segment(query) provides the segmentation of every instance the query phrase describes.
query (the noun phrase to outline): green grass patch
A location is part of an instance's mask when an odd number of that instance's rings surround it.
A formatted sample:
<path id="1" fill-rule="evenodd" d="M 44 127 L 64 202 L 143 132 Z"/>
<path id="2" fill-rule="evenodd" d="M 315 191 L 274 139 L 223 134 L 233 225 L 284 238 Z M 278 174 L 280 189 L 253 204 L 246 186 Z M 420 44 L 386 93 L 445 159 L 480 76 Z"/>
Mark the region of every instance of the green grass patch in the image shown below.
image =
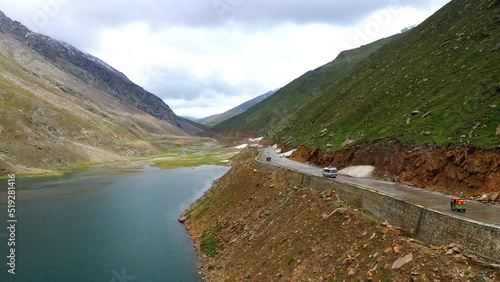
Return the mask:
<path id="1" fill-rule="evenodd" d="M 188 210 L 186 212 L 184 215 L 189 218 L 189 217 L 194 216 L 194 218 L 195 220 L 201 218 L 202 215 L 209 209 L 211 201 L 212 201 L 212 197 L 208 195 L 206 195 L 200 203 Z"/>
<path id="2" fill-rule="evenodd" d="M 225 203 L 224 208 L 223 206 L 224 212 L 228 212 L 234 204 L 234 202 L 232 201 L 228 201 L 230 202 Z"/>
<path id="3" fill-rule="evenodd" d="M 195 217 L 195 219 L 199 219 L 209 208 L 210 207 L 211 199 L 212 198 L 208 197 L 207 198 L 199 204 L 197 208 L 197 213 Z"/>
<path id="4" fill-rule="evenodd" d="M 217 235 L 220 229 L 220 225 L 218 225 L 211 231 L 205 231 L 202 236 L 201 241 L 201 251 L 207 255 L 209 257 L 215 257 L 218 248 L 220 243 L 220 239 L 217 239 Z"/>
<path id="5" fill-rule="evenodd" d="M 178 149 L 171 149 L 167 150 L 162 154 L 157 157 L 164 158 L 155 162 L 155 166 L 163 168 L 186 167 L 193 167 L 203 165 L 221 165 L 223 161 L 228 159 L 236 153 L 232 150 L 213 150 L 201 149 L 197 150 L 187 149 Z"/>

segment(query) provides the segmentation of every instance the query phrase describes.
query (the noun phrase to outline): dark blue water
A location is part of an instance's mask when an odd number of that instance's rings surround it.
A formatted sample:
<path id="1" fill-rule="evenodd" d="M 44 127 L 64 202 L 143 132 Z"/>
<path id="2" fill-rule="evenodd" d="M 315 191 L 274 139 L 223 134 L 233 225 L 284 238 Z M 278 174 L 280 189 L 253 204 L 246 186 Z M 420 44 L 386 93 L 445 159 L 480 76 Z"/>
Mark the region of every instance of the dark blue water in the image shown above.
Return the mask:
<path id="1" fill-rule="evenodd" d="M 197 272 L 198 263 L 192 243 L 183 226 L 176 221 L 181 211 L 211 186 L 212 181 L 222 176 L 229 168 L 214 166 L 202 166 L 195 168 L 161 169 L 151 167 L 133 171 L 104 170 L 73 173 L 63 177 L 23 179 L 17 179 L 18 200 L 17 204 L 16 247 L 16 274 L 12 275 L 7 272 L 7 206 L 0 203 L 0 281 L 72 282 L 87 281 L 97 282 L 152 281 L 202 281 Z M 5 191 L 7 180 L 0 180 L 1 190 Z M 8 198 L 3 191 L 0 197 Z"/>

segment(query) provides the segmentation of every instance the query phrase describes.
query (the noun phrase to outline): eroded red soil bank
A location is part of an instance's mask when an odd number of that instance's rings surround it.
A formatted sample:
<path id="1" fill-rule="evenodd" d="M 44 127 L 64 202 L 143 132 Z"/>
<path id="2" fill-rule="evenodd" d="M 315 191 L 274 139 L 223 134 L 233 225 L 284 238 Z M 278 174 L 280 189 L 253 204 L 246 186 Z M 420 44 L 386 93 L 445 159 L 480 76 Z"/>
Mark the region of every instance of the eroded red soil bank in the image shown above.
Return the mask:
<path id="1" fill-rule="evenodd" d="M 341 169 L 345 167 L 357 165 L 370 165 L 375 166 L 374 177 L 409 184 L 416 187 L 455 194 L 462 191 L 468 195 L 476 197 L 483 194 L 500 191 L 500 150 L 484 150 L 472 148 L 440 148 L 436 149 L 426 148 L 408 150 L 398 143 L 393 141 L 387 142 L 378 142 L 361 145 L 350 148 L 331 154 L 325 153 L 318 149 L 310 149 L 302 146 L 292 155 L 291 159 L 323 166 L 334 165 Z"/>

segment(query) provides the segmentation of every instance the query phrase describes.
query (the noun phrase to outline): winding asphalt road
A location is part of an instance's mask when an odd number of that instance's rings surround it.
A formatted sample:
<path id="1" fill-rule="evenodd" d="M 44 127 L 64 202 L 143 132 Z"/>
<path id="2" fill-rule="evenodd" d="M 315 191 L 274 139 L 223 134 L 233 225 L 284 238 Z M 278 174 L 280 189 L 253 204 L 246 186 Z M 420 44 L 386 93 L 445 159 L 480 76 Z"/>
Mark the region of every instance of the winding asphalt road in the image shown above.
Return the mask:
<path id="1" fill-rule="evenodd" d="M 452 211 L 449 204 L 450 200 L 453 196 L 451 196 L 436 192 L 412 187 L 395 183 L 366 178 L 356 178 L 339 175 L 337 179 L 331 179 L 334 181 L 347 182 L 373 190 L 376 190 L 391 196 L 394 198 L 402 200 L 457 217 L 462 217 L 470 220 L 493 225 L 500 228 L 500 206 L 494 206 L 471 200 L 467 200 L 467 210 L 464 214 Z M 279 156 L 272 147 L 260 149 L 259 160 L 266 161 L 266 157 L 271 157 L 271 163 L 279 166 L 288 168 L 308 174 L 318 176 L 322 176 L 322 169 L 318 167 L 293 161 Z"/>

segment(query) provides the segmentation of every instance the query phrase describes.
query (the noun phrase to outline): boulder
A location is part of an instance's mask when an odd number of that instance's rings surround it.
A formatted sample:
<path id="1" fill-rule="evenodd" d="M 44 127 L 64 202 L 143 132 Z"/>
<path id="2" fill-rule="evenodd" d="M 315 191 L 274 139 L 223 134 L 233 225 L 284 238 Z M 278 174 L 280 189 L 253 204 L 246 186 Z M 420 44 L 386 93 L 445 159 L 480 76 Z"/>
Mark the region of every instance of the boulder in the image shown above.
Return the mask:
<path id="1" fill-rule="evenodd" d="M 491 201 L 500 201 L 500 192 L 495 192 L 491 194 L 490 197 Z"/>
<path id="2" fill-rule="evenodd" d="M 325 192 L 325 195 L 327 198 L 331 198 L 333 195 L 333 190 L 330 189 Z"/>
<path id="3" fill-rule="evenodd" d="M 413 256 L 412 253 L 409 254 L 403 257 L 398 258 L 393 264 L 392 267 L 392 269 L 397 269 L 410 262 L 413 260 Z"/>
<path id="4" fill-rule="evenodd" d="M 349 138 L 348 138 L 340 145 L 343 147 L 345 147 L 355 142 Z"/>

